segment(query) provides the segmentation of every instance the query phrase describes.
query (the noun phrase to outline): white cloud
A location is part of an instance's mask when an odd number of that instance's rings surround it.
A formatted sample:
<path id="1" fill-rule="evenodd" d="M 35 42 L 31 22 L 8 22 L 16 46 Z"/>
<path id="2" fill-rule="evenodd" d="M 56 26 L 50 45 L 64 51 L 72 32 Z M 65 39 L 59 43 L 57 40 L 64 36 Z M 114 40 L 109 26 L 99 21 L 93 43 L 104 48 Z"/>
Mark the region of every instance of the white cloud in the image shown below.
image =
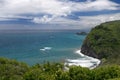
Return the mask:
<path id="1" fill-rule="evenodd" d="M 37 23 L 47 23 L 51 21 L 51 20 L 55 18 L 54 16 L 50 17 L 47 15 L 45 15 L 41 18 L 37 17 L 33 18 L 32 22 Z"/>
<path id="2" fill-rule="evenodd" d="M 49 22 L 49 24 L 55 24 L 64 26 L 68 26 L 70 28 L 81 29 L 85 29 L 89 28 L 89 29 L 93 27 L 94 27 L 99 24 L 107 21 L 120 20 L 120 13 L 115 13 L 117 14 L 107 14 L 103 15 L 91 16 L 79 16 L 79 19 L 77 20 L 68 19 L 59 17 L 59 18 L 54 19 Z"/>
<path id="3" fill-rule="evenodd" d="M 89 1 L 85 2 L 73 3 L 72 2 L 68 3 L 72 6 L 72 11 L 77 11 L 81 12 L 88 11 L 95 11 L 108 10 L 116 10 L 120 9 L 119 7 L 116 7 L 120 5 L 109 0 L 97 0 L 95 1 Z"/>
<path id="4" fill-rule="evenodd" d="M 119 4 L 116 3 L 111 1 L 112 0 L 99 0 L 91 1 L 93 0 L 88 0 L 85 2 L 74 2 L 67 0 L 0 0 L 0 20 L 7 20 L 20 18 L 29 19 L 33 21 L 31 22 L 37 23 L 52 24 L 56 24 L 70 26 L 74 26 L 74 28 L 84 28 L 91 27 L 102 22 L 112 20 L 116 20 L 120 19 L 120 17 L 119 19 L 120 14 L 101 15 L 95 16 L 80 16 L 80 18 L 79 20 L 75 20 L 64 18 L 64 17 L 69 15 L 73 12 L 85 12 L 94 11 L 111 10 L 120 10 L 120 8 Z M 32 16 L 27 17 L 25 16 L 20 16 L 26 14 L 36 15 L 40 15 L 42 14 L 44 16 L 40 16 L 36 17 Z M 52 16 L 47 16 L 50 15 Z M 81 27 L 82 26 L 84 27 Z"/>
<path id="5" fill-rule="evenodd" d="M 28 14 L 48 14 L 56 16 L 66 16 L 70 14 L 72 13 L 70 12 L 79 11 L 77 12 L 84 11 L 92 11 L 107 10 L 113 10 L 120 9 L 116 6 L 120 5 L 109 0 L 98 0 L 94 1 L 78 2 L 65 1 L 59 0 L 1 0 L 0 3 L 0 16 L 5 15 L 13 15 Z"/>
<path id="6" fill-rule="evenodd" d="M 98 25 L 99 24 L 107 21 L 120 20 L 120 13 L 115 13 L 117 14 L 107 14 L 94 16 L 82 16 L 78 17 L 82 20 L 81 21 L 88 23 L 87 22 L 91 24 Z"/>
<path id="7" fill-rule="evenodd" d="M 43 13 L 47 14 L 56 15 L 61 15 L 59 16 L 64 15 L 66 15 L 70 13 L 69 8 L 70 6 L 63 2 L 56 0 L 4 0 L 4 2 L 0 5 L 2 5 L 0 9 L 1 14 L 12 15 L 10 14 L 14 15 L 12 14 L 16 15 L 23 14 L 42 14 L 40 13 L 45 14 Z"/>
<path id="8" fill-rule="evenodd" d="M 91 1 L 91 0 L 89 0 L 85 2 L 70 2 L 70 1 L 66 1 L 66 2 L 59 2 L 59 1 L 53 0 L 53 3 L 51 3 L 51 5 L 53 4 L 55 6 L 51 6 L 49 7 L 49 5 L 48 6 L 49 8 L 45 8 L 45 12 L 47 12 L 47 14 L 50 14 L 53 15 L 51 18 L 50 17 L 49 18 L 48 17 L 45 20 L 43 15 L 43 18 L 37 18 L 37 19 L 35 18 L 33 19 L 33 22 L 35 22 L 35 23 L 46 23 L 46 22 L 50 22 L 51 20 L 55 18 L 59 18 L 60 16 L 66 16 L 69 15 L 71 12 L 101 11 L 101 10 L 119 10 L 119 7 L 116 7 L 120 5 L 109 0 L 96 0 L 96 1 Z M 59 5 L 56 4 L 56 5 L 53 4 L 54 3 L 54 1 L 56 1 L 56 3 L 59 3 Z M 47 3 L 45 2 L 45 4 L 49 4 L 49 2 L 48 2 Z M 55 16 L 55 17 L 52 17 Z M 63 6 L 65 6 L 63 7 Z M 41 19 L 42 19 L 42 20 Z M 44 20 L 43 19 L 44 19 Z"/>

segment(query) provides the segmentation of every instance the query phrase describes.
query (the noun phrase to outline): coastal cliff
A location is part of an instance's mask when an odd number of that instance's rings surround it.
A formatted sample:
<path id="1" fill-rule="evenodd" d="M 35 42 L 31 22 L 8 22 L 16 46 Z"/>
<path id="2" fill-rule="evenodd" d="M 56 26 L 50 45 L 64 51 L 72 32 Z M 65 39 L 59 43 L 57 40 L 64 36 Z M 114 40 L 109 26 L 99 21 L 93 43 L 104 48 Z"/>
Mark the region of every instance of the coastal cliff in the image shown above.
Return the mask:
<path id="1" fill-rule="evenodd" d="M 85 39 L 81 48 L 81 52 L 86 55 L 96 58 L 101 59 L 103 65 L 104 64 L 120 64 L 120 20 L 116 20 L 118 21 L 112 21 L 104 23 L 101 24 L 92 29 Z"/>

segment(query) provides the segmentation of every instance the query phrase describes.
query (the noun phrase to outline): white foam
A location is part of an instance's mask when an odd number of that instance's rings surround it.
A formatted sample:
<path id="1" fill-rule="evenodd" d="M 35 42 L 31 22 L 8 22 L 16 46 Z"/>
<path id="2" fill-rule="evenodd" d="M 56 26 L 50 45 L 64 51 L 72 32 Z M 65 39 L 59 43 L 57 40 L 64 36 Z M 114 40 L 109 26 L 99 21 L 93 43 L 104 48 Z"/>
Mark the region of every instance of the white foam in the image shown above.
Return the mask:
<path id="1" fill-rule="evenodd" d="M 70 60 L 72 59 L 67 59 L 68 62 L 77 63 L 83 63 L 92 62 L 89 60 L 82 60 L 78 59 Z"/>
<path id="2" fill-rule="evenodd" d="M 45 51 L 44 47 L 43 49 L 39 49 L 42 51 Z"/>
<path id="3" fill-rule="evenodd" d="M 51 50 L 53 48 L 49 47 L 44 47 L 45 50 Z"/>
<path id="4" fill-rule="evenodd" d="M 83 57 L 85 55 L 80 52 L 82 50 L 78 50 L 74 53 L 76 53 Z"/>
<path id="5" fill-rule="evenodd" d="M 53 48 L 51 47 L 45 47 L 39 50 L 43 51 L 50 50 Z"/>
<path id="6" fill-rule="evenodd" d="M 69 66 L 75 65 L 76 66 L 88 67 L 88 68 L 92 67 L 93 64 L 91 63 L 69 63 Z"/>
<path id="7" fill-rule="evenodd" d="M 96 67 L 100 64 L 100 60 L 92 57 L 87 56 L 83 54 L 82 54 L 80 50 L 77 50 L 76 53 L 81 54 L 79 55 L 83 57 L 82 58 L 76 59 L 67 59 L 65 64 L 66 64 L 70 66 L 74 65 L 78 66 L 85 67 L 92 69 Z"/>

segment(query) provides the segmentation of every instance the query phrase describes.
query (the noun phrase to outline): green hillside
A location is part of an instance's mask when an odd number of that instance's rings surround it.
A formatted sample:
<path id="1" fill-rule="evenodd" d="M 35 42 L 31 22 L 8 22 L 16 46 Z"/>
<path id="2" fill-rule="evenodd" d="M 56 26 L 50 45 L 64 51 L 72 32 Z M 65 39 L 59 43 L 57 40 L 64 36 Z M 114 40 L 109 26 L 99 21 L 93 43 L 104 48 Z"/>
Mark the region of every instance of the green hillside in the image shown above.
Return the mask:
<path id="1" fill-rule="evenodd" d="M 102 60 L 102 64 L 120 64 L 120 20 L 116 21 L 114 21 L 103 23 L 99 25 L 92 29 L 88 35 L 87 36 L 82 46 L 81 51 L 83 53 L 90 56 L 101 59 Z"/>

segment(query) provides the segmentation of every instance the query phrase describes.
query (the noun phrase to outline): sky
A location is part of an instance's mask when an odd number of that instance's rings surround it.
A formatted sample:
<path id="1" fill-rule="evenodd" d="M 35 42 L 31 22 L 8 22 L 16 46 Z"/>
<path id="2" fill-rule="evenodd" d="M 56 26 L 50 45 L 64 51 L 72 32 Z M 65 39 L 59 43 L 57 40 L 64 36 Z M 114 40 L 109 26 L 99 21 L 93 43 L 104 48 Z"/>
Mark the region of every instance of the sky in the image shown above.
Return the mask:
<path id="1" fill-rule="evenodd" d="M 120 0 L 0 0 L 0 30 L 9 29 L 75 29 L 88 30 L 94 27 L 99 24 L 107 21 L 120 20 Z"/>

